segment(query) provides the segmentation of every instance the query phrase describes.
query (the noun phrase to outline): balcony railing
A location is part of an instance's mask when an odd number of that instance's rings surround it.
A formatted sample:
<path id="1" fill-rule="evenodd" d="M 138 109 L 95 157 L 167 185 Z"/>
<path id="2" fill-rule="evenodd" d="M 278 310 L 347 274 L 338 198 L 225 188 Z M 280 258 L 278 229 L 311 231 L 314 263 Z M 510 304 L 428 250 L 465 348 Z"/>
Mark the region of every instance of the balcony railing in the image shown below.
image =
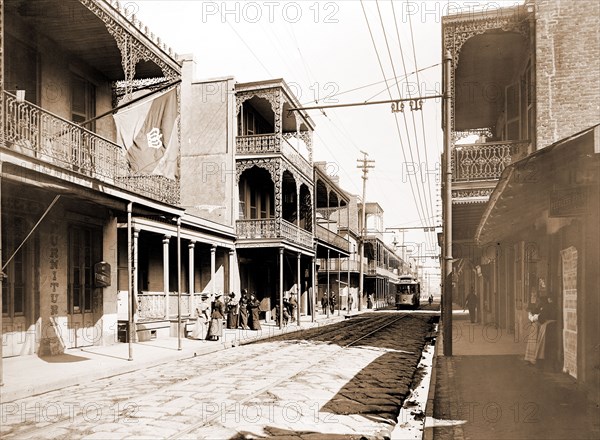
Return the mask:
<path id="1" fill-rule="evenodd" d="M 269 219 L 252 219 L 248 220 L 237 220 L 236 227 L 238 239 L 249 239 L 253 240 L 268 239 L 286 239 L 294 243 L 300 244 L 308 248 L 312 248 L 313 239 L 312 234 L 285 220 Z"/>
<path id="2" fill-rule="evenodd" d="M 339 272 L 344 272 L 348 271 L 355 272 L 360 272 L 360 261 L 354 260 L 349 260 L 346 258 L 337 259 L 339 258 L 330 258 L 328 263 L 328 259 L 322 258 L 317 260 L 317 264 L 319 265 L 319 272 L 326 271 L 328 268 L 330 272 L 337 272 L 339 267 Z M 367 263 L 366 258 L 363 264 L 363 272 L 366 273 L 367 271 Z"/>
<path id="3" fill-rule="evenodd" d="M 179 200 L 179 182 L 161 176 L 145 175 L 136 176 L 130 174 L 128 164 L 122 147 L 76 124 L 51 113 L 31 103 L 19 100 L 12 94 L 3 91 L 1 96 L 4 119 L 3 124 L 3 137 L 0 141 L 0 145 L 72 172 L 100 180 L 104 182 L 166 203 L 177 204 Z"/>
<path id="4" fill-rule="evenodd" d="M 512 162 L 525 156 L 529 142 L 527 141 L 505 141 L 503 142 L 494 142 L 474 144 L 457 145 L 453 146 L 451 159 L 452 163 L 452 180 L 456 182 L 491 180 L 498 180 L 503 170 Z"/>
<path id="5" fill-rule="evenodd" d="M 236 154 L 241 155 L 274 154 L 281 154 L 307 176 L 312 176 L 312 169 L 311 165 L 293 146 L 290 142 L 293 136 L 282 135 L 278 134 L 262 134 L 258 135 L 236 136 Z"/>
<path id="6" fill-rule="evenodd" d="M 332 231 L 318 224 L 315 231 L 317 238 L 347 252 L 349 249 L 349 244 L 348 240 Z"/>

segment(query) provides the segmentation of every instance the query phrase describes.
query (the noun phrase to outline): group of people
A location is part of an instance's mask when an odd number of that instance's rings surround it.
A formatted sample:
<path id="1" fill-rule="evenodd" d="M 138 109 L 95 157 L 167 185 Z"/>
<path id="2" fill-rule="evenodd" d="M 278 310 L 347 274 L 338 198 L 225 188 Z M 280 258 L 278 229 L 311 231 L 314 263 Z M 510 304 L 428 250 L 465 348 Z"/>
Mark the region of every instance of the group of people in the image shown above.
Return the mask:
<path id="1" fill-rule="evenodd" d="M 528 307 L 528 318 L 530 325 L 530 330 L 526 332 L 527 336 L 526 348 L 524 360 L 534 365 L 537 360 L 546 358 L 546 336 L 548 325 L 555 322 L 556 318 L 556 310 L 554 302 L 551 296 L 538 296 L 536 291 L 532 290 Z"/>
<path id="2" fill-rule="evenodd" d="M 321 300 L 322 313 L 325 314 L 327 313 L 327 307 L 329 306 L 331 314 L 332 313 L 334 313 L 337 302 L 335 295 L 330 296 L 325 293 Z"/>
<path id="3" fill-rule="evenodd" d="M 283 298 L 283 324 L 286 325 L 290 322 L 295 322 L 296 318 L 296 313 L 298 305 L 296 298 L 294 294 L 290 294 L 289 298 L 287 296 Z M 279 305 L 280 304 L 276 304 L 275 309 L 275 319 L 276 325 L 279 325 L 280 314 Z"/>
<path id="4" fill-rule="evenodd" d="M 195 311 L 196 317 L 196 321 L 190 337 L 196 339 L 217 341 L 223 334 L 223 324 L 226 318 L 226 328 L 231 329 L 261 330 L 259 318 L 260 306 L 260 302 L 254 293 L 248 295 L 247 289 L 244 289 L 240 298 L 236 298 L 235 292 L 231 292 L 223 301 L 223 295 L 220 291 L 212 297 L 206 294 L 201 295 L 201 301 Z"/>

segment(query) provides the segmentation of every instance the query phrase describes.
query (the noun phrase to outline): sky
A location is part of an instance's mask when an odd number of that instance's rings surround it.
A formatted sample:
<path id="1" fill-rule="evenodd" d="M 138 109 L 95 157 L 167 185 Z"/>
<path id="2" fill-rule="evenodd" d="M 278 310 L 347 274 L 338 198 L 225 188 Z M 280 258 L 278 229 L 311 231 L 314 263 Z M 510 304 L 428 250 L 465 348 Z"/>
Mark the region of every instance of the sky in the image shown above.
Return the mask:
<path id="1" fill-rule="evenodd" d="M 127 15 L 134 14 L 178 54 L 193 54 L 196 62 L 196 79 L 231 76 L 239 83 L 283 77 L 304 106 L 356 103 L 441 94 L 441 17 L 451 11 L 492 10 L 521 3 L 515 0 L 505 2 L 370 0 L 319 1 L 313 0 L 267 1 L 134 0 L 120 2 Z M 418 259 L 432 280 L 439 275 L 437 259 L 427 257 L 439 255 L 436 232 L 441 232 L 440 159 L 442 150 L 441 99 L 424 100 L 421 111 L 411 111 L 407 104 L 404 112 L 392 113 L 390 104 L 382 104 L 308 111 L 316 126 L 313 141 L 314 161 L 325 161 L 330 175 L 339 176 L 341 188 L 353 194 L 362 195 L 362 174 L 357 162 L 365 151 L 375 167 L 368 173 L 366 201 L 379 203 L 384 212 L 383 228 L 415 228 L 403 231 L 389 230 L 383 234 L 384 241 L 404 243 L 404 250 Z M 425 232 L 422 227 L 435 227 L 435 232 Z"/>

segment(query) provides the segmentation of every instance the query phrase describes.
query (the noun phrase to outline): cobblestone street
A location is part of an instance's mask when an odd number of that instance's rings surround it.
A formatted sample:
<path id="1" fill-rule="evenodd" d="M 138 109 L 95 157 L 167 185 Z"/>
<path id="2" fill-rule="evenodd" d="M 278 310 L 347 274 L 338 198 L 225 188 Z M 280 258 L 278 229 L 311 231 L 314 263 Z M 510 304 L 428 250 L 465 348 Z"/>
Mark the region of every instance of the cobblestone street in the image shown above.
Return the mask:
<path id="1" fill-rule="evenodd" d="M 431 329 L 429 316 L 411 316 L 400 312 L 364 315 L 332 325 L 288 334 L 265 341 L 162 365 L 8 403 L 2 405 L 2 438 L 255 438 L 259 437 L 314 438 L 351 437 L 381 438 L 387 436 L 395 426 L 400 408 L 410 389 L 416 367 L 420 358 L 425 336 Z"/>

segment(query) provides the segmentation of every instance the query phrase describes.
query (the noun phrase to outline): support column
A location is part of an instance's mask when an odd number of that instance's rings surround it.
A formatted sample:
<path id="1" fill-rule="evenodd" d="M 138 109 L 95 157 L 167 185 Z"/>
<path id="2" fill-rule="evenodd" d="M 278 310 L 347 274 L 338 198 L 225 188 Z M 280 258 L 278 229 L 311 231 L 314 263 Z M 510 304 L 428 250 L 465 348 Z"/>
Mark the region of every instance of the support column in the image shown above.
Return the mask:
<path id="1" fill-rule="evenodd" d="M 279 322 L 279 328 L 283 330 L 283 271 L 283 267 L 284 248 L 279 248 L 279 318 L 278 316 Z"/>
<path id="2" fill-rule="evenodd" d="M 211 262 L 210 260 L 211 268 L 211 291 L 212 297 L 211 301 L 214 300 L 214 296 L 216 292 L 215 289 L 216 267 L 216 245 L 212 245 L 211 248 Z"/>
<path id="3" fill-rule="evenodd" d="M 327 280 L 327 298 L 326 315 L 328 319 L 330 315 L 330 304 L 331 300 L 330 287 L 330 251 L 328 248 L 327 253 L 327 258 L 326 262 L 327 270 L 326 268 Z"/>
<path id="4" fill-rule="evenodd" d="M 195 264 L 194 260 L 195 252 L 195 241 L 191 241 L 188 245 L 188 258 L 189 262 L 188 277 L 189 305 L 190 317 L 194 319 L 195 301 Z"/>
<path id="5" fill-rule="evenodd" d="M 341 255 L 338 251 L 337 266 L 337 270 L 338 288 L 337 309 L 338 307 L 338 316 L 340 315 L 341 305 L 341 276 L 340 268 L 341 264 Z"/>
<path id="6" fill-rule="evenodd" d="M 165 297 L 165 319 L 169 320 L 169 248 L 170 236 L 166 235 L 163 238 L 163 289 Z"/>
<path id="7" fill-rule="evenodd" d="M 127 272 L 128 280 L 128 329 L 127 333 L 128 337 L 128 360 L 133 361 L 133 337 L 134 331 L 133 314 L 133 310 L 132 306 L 133 302 L 133 266 L 132 243 L 132 213 L 133 203 L 129 201 L 127 208 L 127 262 L 128 268 Z"/>
<path id="8" fill-rule="evenodd" d="M 132 342 L 138 342 L 137 333 L 138 310 L 139 278 L 138 266 L 139 266 L 138 260 L 139 239 L 140 229 L 134 227 L 133 232 L 132 259 L 133 262 L 132 267 L 133 271 L 132 280 L 132 293 L 130 307 L 132 310 L 132 321 L 133 325 Z"/>
<path id="9" fill-rule="evenodd" d="M 296 316 L 297 321 L 297 325 L 300 326 L 300 320 L 301 312 L 300 314 L 301 296 L 301 283 L 300 279 L 301 261 L 301 254 L 299 251 L 297 254 L 297 284 L 296 282 L 297 288 L 297 318 Z"/>
<path id="10" fill-rule="evenodd" d="M 349 299 L 351 295 L 351 291 L 350 286 L 351 288 L 350 281 L 350 256 L 348 256 L 347 271 L 347 283 L 348 295 L 348 299 Z M 350 314 L 350 307 L 348 307 L 348 311 Z"/>
<path id="11" fill-rule="evenodd" d="M 309 299 L 311 302 L 311 322 L 315 322 L 316 308 L 316 300 L 315 302 L 316 294 L 316 289 L 317 287 L 315 282 L 316 280 L 316 258 L 312 257 L 311 267 L 312 273 L 311 281 L 312 287 L 312 294 Z"/>
<path id="12" fill-rule="evenodd" d="M 235 251 L 234 249 L 230 249 L 229 252 L 228 269 L 229 291 L 232 292 L 236 291 L 234 284 L 234 276 L 233 274 Z M 238 300 L 239 300 L 241 296 L 241 292 L 237 292 Z"/>
<path id="13" fill-rule="evenodd" d="M 179 351 L 182 350 L 182 331 L 181 308 L 181 290 L 182 286 L 181 261 L 181 217 L 178 217 L 177 220 L 177 327 L 178 349 Z"/>

